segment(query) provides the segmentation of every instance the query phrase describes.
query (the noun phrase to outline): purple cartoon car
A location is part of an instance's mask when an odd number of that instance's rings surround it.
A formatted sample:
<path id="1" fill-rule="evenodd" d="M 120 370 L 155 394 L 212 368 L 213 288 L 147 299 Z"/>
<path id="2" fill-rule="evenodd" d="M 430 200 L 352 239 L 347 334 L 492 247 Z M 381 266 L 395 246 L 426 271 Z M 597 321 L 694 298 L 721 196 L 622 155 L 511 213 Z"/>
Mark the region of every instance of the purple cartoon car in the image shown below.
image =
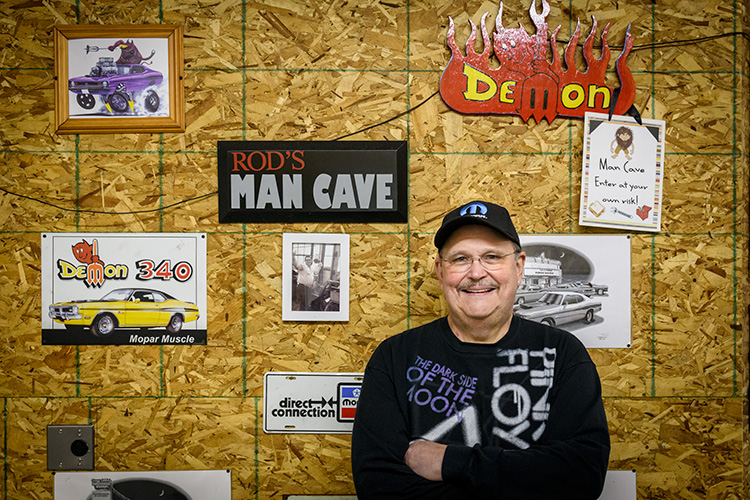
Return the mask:
<path id="1" fill-rule="evenodd" d="M 84 109 L 88 110 L 93 109 L 96 104 L 96 95 L 100 96 L 102 102 L 110 113 L 124 113 L 128 111 L 134 112 L 134 100 L 143 95 L 145 109 L 153 113 L 159 108 L 160 102 L 159 96 L 155 89 L 163 80 L 163 74 L 148 67 L 143 63 L 153 56 L 154 52 L 147 58 L 142 58 L 131 41 L 126 42 L 120 41 L 108 48 L 112 50 L 119 47 L 123 52 L 116 62 L 114 57 L 100 57 L 96 64 L 87 75 L 69 79 L 69 90 L 75 94 L 77 103 Z M 87 46 L 86 52 L 100 50 L 99 47 Z"/>

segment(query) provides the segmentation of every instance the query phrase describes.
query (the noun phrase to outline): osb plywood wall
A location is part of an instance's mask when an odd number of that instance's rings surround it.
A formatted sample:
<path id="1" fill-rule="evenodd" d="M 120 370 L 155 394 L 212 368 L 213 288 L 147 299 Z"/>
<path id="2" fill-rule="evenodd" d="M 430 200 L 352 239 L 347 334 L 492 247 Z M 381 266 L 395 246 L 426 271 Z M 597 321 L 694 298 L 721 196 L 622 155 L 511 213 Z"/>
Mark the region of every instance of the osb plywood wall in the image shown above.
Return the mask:
<path id="1" fill-rule="evenodd" d="M 276 499 L 286 494 L 353 494 L 348 435 L 265 435 L 262 430 L 262 377 L 266 371 L 361 372 L 375 346 L 385 338 L 445 313 L 432 272 L 432 237 L 445 211 L 473 198 L 490 198 L 510 207 L 521 233 L 602 233 L 577 225 L 583 121 L 562 119 L 536 124 L 508 116 L 463 116 L 448 109 L 435 92 L 450 54 L 445 42 L 449 15 L 456 21 L 459 45 L 486 11 L 490 30 L 500 2 L 436 0 L 294 1 L 189 0 L 137 1 L 4 0 L 0 5 L 0 187 L 17 194 L 0 193 L 0 325 L 2 490 L 3 499 L 52 499 L 52 474 L 46 470 L 46 426 L 50 424 L 94 424 L 97 438 L 96 470 L 231 469 L 233 499 Z M 639 498 L 747 499 L 748 493 L 747 377 L 748 171 L 748 42 L 741 34 L 748 21 L 742 0 L 551 0 L 550 26 L 563 25 L 558 39 L 567 41 L 579 17 L 586 34 L 593 15 L 609 28 L 610 44 L 621 44 L 629 23 L 637 45 L 628 60 L 637 82 L 636 106 L 644 117 L 667 120 L 663 231 L 632 236 L 632 348 L 591 350 L 601 376 L 612 437 L 611 469 L 635 469 Z M 207 232 L 209 346 L 42 346 L 40 332 L 40 232 Z M 218 140 L 329 140 L 351 134 L 356 140 L 409 140 L 409 216 L 407 224 L 218 224 L 216 146 Z M 59 24 L 129 24 L 171 23 L 184 25 L 186 129 L 185 133 L 56 135 L 54 127 L 52 26 Z M 281 245 L 283 232 L 341 232 L 351 234 L 351 315 L 347 323 L 290 323 L 281 321 Z M 504 10 L 505 26 L 530 26 L 529 0 L 507 0 Z M 168 205 L 203 195 L 209 196 L 165 210 Z"/>

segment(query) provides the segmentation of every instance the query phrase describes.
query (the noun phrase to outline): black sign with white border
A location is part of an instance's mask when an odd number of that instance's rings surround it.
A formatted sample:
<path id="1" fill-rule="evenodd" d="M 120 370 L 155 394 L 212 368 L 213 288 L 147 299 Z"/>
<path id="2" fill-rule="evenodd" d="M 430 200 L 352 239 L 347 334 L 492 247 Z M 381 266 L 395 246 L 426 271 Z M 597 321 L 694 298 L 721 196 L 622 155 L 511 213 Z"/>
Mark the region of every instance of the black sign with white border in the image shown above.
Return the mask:
<path id="1" fill-rule="evenodd" d="M 406 223 L 407 219 L 407 141 L 218 141 L 218 172 L 219 222 L 226 223 L 360 222 Z"/>

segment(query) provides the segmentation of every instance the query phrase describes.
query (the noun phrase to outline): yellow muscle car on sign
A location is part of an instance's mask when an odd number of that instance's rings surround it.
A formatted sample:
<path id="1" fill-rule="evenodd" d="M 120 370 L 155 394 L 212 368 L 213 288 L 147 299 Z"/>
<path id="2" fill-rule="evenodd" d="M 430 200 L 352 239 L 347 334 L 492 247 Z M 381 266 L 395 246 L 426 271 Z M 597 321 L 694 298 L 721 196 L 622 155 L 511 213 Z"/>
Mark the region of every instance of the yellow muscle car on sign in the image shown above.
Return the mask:
<path id="1" fill-rule="evenodd" d="M 95 336 L 107 336 L 117 328 L 165 328 L 171 333 L 179 332 L 185 322 L 194 321 L 199 318 L 199 309 L 195 304 L 181 301 L 164 292 L 143 288 L 123 288 L 113 290 L 98 300 L 72 301 L 52 304 L 49 308 L 49 315 L 55 322 L 63 324 L 70 330 L 89 328 Z"/>

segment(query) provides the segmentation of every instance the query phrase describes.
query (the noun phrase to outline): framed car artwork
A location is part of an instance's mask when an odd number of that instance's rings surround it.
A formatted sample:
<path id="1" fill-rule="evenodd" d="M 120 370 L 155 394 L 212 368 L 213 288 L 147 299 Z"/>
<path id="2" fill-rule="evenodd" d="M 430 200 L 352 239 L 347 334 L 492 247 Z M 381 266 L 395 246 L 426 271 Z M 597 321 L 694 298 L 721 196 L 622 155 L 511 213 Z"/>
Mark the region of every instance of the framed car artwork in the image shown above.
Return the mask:
<path id="1" fill-rule="evenodd" d="M 615 234 L 557 235 L 521 234 L 521 241 L 526 257 L 522 280 L 515 297 L 514 314 L 519 317 L 570 331 L 588 348 L 629 348 L 631 344 L 631 275 L 630 236 Z"/>
<path id="2" fill-rule="evenodd" d="M 181 25 L 59 25 L 54 27 L 55 63 L 55 129 L 58 134 L 79 133 L 174 132 L 185 131 L 185 120 L 183 79 L 183 29 Z"/>

